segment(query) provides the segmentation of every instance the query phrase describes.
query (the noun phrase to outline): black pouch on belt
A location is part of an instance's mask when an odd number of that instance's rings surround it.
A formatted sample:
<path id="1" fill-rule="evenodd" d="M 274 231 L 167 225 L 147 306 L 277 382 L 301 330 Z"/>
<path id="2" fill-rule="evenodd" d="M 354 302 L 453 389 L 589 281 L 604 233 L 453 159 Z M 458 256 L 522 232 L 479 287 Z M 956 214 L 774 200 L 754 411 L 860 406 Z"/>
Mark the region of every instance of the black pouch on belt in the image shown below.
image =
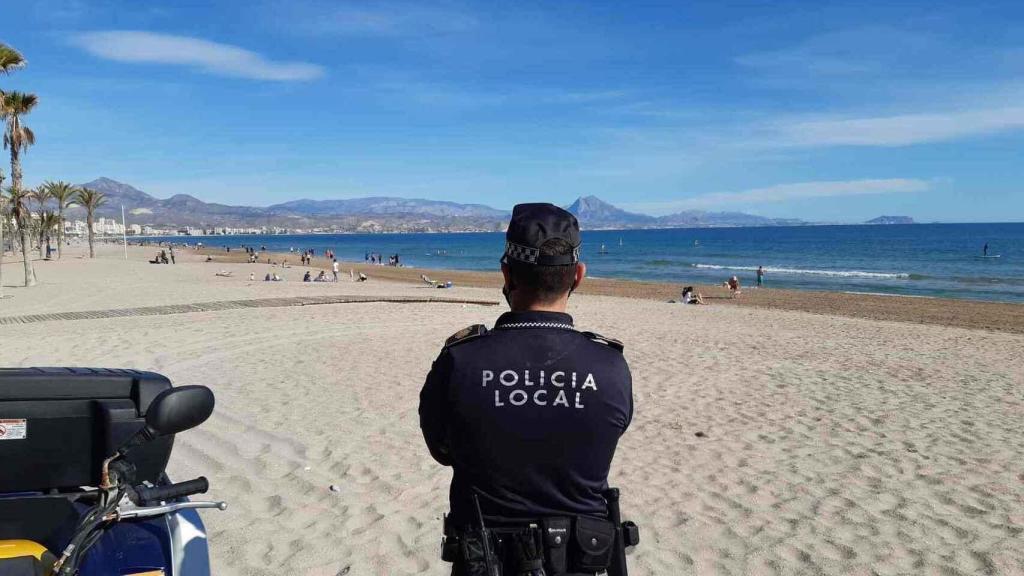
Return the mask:
<path id="1" fill-rule="evenodd" d="M 580 516 L 575 519 L 573 535 L 573 546 L 571 567 L 572 571 L 587 572 L 599 572 L 605 570 L 610 563 L 613 550 L 615 531 L 614 524 L 607 520 Z"/>
<path id="2" fill-rule="evenodd" d="M 495 576 L 488 573 L 486 554 L 484 544 L 479 535 L 475 534 L 464 534 L 459 537 L 460 558 L 455 562 L 456 570 L 455 572 L 461 576 Z M 492 564 L 500 566 L 495 558 L 491 558 Z"/>
<path id="3" fill-rule="evenodd" d="M 553 575 L 564 574 L 568 572 L 568 558 L 567 554 L 569 546 L 571 523 L 570 517 L 549 517 L 543 519 L 541 525 L 543 533 L 544 545 L 548 571 Z"/>

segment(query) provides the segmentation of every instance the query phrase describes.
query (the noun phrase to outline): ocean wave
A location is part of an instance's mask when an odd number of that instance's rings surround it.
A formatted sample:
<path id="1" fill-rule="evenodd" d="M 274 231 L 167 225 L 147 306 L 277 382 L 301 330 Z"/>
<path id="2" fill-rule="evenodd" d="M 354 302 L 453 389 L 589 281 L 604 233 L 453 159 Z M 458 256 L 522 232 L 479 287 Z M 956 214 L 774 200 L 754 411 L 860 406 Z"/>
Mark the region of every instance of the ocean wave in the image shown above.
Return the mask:
<path id="1" fill-rule="evenodd" d="M 853 270 L 821 270 L 773 267 L 764 267 L 764 271 L 769 274 L 815 275 L 819 276 L 880 279 L 924 279 L 921 275 L 905 273 L 895 273 L 873 272 Z M 695 263 L 691 267 L 702 269 L 729 270 L 756 271 L 758 267 L 754 266 L 726 265 L 707 264 Z"/>

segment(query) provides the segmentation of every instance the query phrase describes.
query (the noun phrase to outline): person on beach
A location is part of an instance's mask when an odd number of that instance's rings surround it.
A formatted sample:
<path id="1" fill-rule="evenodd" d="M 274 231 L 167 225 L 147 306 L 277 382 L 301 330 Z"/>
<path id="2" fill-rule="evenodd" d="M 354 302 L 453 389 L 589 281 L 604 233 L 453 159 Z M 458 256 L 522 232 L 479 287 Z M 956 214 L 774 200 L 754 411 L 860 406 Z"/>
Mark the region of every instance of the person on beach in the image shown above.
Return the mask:
<path id="1" fill-rule="evenodd" d="M 764 284 L 764 270 L 763 266 L 759 266 L 756 273 L 756 285 L 758 288 L 762 288 Z"/>
<path id="2" fill-rule="evenodd" d="M 307 270 L 304 275 L 302 281 L 305 282 L 310 282 L 311 280 L 311 272 Z"/>
<path id="3" fill-rule="evenodd" d="M 566 309 L 570 296 L 585 278 L 586 267 L 579 259 L 580 235 L 577 217 L 553 204 L 522 204 L 515 206 L 506 235 L 506 246 L 501 267 L 504 278 L 503 293 L 512 311 L 499 316 L 492 331 L 479 324 L 460 331 L 448 339 L 431 368 L 420 394 L 420 425 L 428 449 L 437 463 L 454 468 L 449 495 L 451 511 L 445 521 L 446 545 L 441 558 L 453 563 L 453 576 L 484 573 L 470 570 L 482 566 L 480 525 L 500 525 L 509 531 L 490 564 L 504 567 L 504 574 L 538 574 L 522 570 L 522 566 L 543 567 L 548 574 L 576 575 L 604 573 L 607 560 L 584 567 L 559 552 L 600 544 L 607 550 L 615 532 L 605 495 L 610 467 L 618 441 L 631 422 L 633 411 L 631 374 L 618 341 L 592 333 L 577 331 Z M 564 535 L 564 539 L 545 538 L 552 534 Z"/>
<path id="4" fill-rule="evenodd" d="M 738 277 L 734 275 L 727 281 L 727 285 L 730 291 L 732 298 L 736 298 L 740 293 L 740 283 Z"/>
<path id="5" fill-rule="evenodd" d="M 682 300 L 684 304 L 690 304 L 701 305 L 705 304 L 702 295 L 698 293 L 695 294 L 693 286 L 686 286 L 682 292 Z"/>
<path id="6" fill-rule="evenodd" d="M 336 258 L 334 258 L 332 263 L 333 281 L 338 283 L 339 268 L 339 264 Z"/>
<path id="7" fill-rule="evenodd" d="M 174 249 L 172 244 L 169 249 L 169 255 L 171 264 L 175 264 L 175 254 Z"/>

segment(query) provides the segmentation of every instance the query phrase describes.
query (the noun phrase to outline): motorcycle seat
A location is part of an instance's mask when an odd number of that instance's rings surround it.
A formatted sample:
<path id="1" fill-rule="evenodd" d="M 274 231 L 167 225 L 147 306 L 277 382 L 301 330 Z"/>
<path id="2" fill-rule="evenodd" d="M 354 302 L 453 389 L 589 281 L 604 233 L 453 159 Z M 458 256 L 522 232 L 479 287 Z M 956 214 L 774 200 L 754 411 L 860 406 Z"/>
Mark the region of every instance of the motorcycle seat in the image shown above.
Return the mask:
<path id="1" fill-rule="evenodd" d="M 42 545 L 29 540 L 0 540 L 0 576 L 49 576 L 56 557 Z"/>

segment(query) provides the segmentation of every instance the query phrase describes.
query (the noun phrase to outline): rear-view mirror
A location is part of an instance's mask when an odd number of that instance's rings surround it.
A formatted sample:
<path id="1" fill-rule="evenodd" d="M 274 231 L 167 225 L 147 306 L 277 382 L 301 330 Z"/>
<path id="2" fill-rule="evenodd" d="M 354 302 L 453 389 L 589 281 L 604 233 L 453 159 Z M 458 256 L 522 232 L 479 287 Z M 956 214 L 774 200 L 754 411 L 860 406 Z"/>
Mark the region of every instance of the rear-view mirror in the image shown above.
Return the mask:
<path id="1" fill-rule="evenodd" d="M 198 426 L 208 419 L 212 413 L 215 403 L 215 399 L 211 390 L 204 386 L 192 385 L 167 389 L 156 396 L 148 408 L 146 415 L 146 427 L 151 435 L 158 436 L 172 435 Z"/>

